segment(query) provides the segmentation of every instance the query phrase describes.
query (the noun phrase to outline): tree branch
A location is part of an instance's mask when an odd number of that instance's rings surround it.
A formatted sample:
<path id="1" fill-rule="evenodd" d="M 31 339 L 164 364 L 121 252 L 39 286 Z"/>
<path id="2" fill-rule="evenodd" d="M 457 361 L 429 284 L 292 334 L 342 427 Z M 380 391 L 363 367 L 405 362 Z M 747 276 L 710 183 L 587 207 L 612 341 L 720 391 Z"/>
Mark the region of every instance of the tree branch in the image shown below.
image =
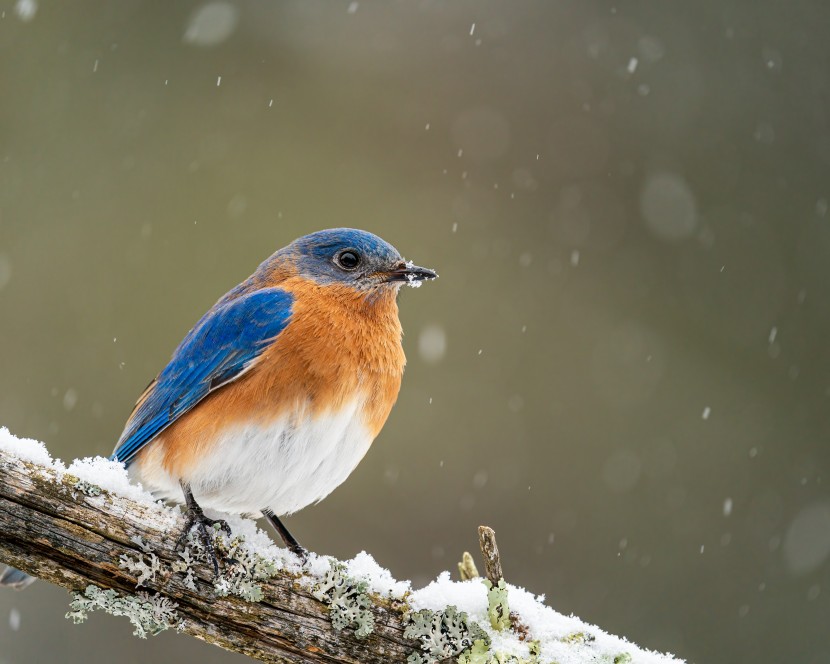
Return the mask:
<path id="1" fill-rule="evenodd" d="M 461 656 L 461 661 L 487 662 L 490 627 L 482 620 L 483 626 L 447 605 L 446 592 L 439 605 L 430 606 L 430 588 L 415 592 L 378 592 L 378 582 L 359 578 L 343 564 L 316 557 L 301 570 L 285 551 L 282 561 L 268 559 L 238 540 L 228 542 L 216 535 L 217 548 L 235 561 L 224 564 L 217 581 L 197 540 L 191 538 L 186 552 L 175 551 L 175 542 L 185 523 L 177 510 L 110 491 L 51 462 L 41 463 L 37 456 L 24 461 L 3 445 L 2 434 L 11 435 L 0 429 L 0 561 L 75 592 L 69 617 L 79 620 L 96 607 L 131 618 L 139 635 L 173 628 L 219 646 L 265 662 L 318 663 L 344 662 L 365 664 L 399 662 L 435 663 L 449 656 Z M 568 622 L 549 647 L 590 648 L 582 662 L 595 661 L 601 644 L 591 645 L 575 619 L 560 617 Z M 669 658 L 641 651 L 631 644 L 590 628 L 614 643 L 608 649 L 626 657 L 629 651 L 656 657 L 643 662 L 668 662 Z M 530 619 L 524 634 L 515 634 L 516 644 L 543 629 Z M 529 658 L 543 645 L 529 646 L 529 657 L 500 660 L 522 663 L 551 661 Z M 438 578 L 448 588 L 482 584 L 481 579 L 457 583 Z M 476 646 L 481 659 L 465 660 Z M 520 591 L 510 586 L 511 600 Z M 540 604 L 537 609 L 559 616 Z M 484 599 L 488 591 L 482 587 L 479 595 Z"/>
<path id="2" fill-rule="evenodd" d="M 500 556 L 496 540 L 494 531 L 487 526 L 479 526 L 478 530 L 479 538 L 479 544 L 484 558 L 486 574 L 486 578 L 495 586 L 503 579 L 503 575 Z"/>
<path id="3" fill-rule="evenodd" d="M 40 578 L 81 593 L 90 585 L 116 590 L 128 597 L 136 593 L 137 575 L 121 568 L 121 558 L 141 559 L 143 551 L 136 541 L 152 542 L 161 567 L 169 569 L 181 559 L 174 549 L 176 536 L 184 526 L 184 518 L 171 516 L 170 511 L 136 502 L 105 491 L 94 497 L 82 492 L 75 477 L 66 475 L 59 479 L 54 472 L 16 459 L 0 451 L 0 559 L 8 564 Z M 235 597 L 218 597 L 212 582 L 212 568 L 202 564 L 196 573 L 195 592 L 184 585 L 183 579 L 173 574 L 162 582 L 147 584 L 178 604 L 176 611 L 181 623 L 179 630 L 214 644 L 267 662 L 380 662 L 403 661 L 418 645 L 404 637 L 399 613 L 380 603 L 373 606 L 374 634 L 370 639 L 361 642 L 350 631 L 334 632 L 326 606 L 298 583 L 298 575 L 281 570 L 263 585 L 263 601 L 254 603 Z"/>

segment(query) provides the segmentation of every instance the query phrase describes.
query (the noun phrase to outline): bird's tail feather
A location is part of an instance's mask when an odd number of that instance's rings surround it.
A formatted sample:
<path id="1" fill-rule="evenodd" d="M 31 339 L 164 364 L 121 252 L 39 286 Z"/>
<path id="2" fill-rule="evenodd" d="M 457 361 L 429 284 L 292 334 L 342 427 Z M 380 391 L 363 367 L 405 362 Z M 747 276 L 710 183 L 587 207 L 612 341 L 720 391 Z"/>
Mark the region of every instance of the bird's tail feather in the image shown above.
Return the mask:
<path id="1" fill-rule="evenodd" d="M 9 587 L 18 590 L 22 590 L 27 587 L 37 579 L 21 571 L 11 567 L 7 567 L 0 576 L 0 587 Z"/>

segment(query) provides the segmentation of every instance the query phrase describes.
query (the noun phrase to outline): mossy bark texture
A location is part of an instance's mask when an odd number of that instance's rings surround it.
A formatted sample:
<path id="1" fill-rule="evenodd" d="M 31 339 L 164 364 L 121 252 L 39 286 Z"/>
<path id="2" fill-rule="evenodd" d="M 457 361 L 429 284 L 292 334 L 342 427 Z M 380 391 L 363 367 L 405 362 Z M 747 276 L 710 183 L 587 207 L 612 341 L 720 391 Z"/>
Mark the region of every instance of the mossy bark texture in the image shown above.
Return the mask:
<path id="1" fill-rule="evenodd" d="M 89 586 L 114 590 L 124 597 L 136 596 L 138 573 L 125 568 L 121 558 L 137 559 L 143 554 L 141 542 L 152 542 L 162 570 L 170 570 L 143 584 L 139 591 L 150 592 L 175 604 L 175 629 L 225 648 L 262 661 L 299 663 L 344 662 L 365 664 L 403 662 L 419 645 L 403 636 L 405 626 L 402 611 L 374 597 L 367 609 L 374 615 L 374 629 L 367 638 L 358 638 L 353 630 L 334 630 L 328 607 L 312 595 L 312 588 L 301 585 L 297 576 L 281 571 L 262 584 L 262 600 L 254 603 L 235 596 L 222 596 L 214 589 L 211 566 L 202 564 L 189 581 L 195 590 L 187 586 L 183 575 L 172 572 L 182 561 L 174 546 L 185 520 L 166 509 L 140 503 L 105 491 L 85 490 L 78 486 L 78 479 L 66 474 L 60 478 L 54 470 L 29 463 L 0 451 L 0 560 L 27 573 L 83 594 Z"/>

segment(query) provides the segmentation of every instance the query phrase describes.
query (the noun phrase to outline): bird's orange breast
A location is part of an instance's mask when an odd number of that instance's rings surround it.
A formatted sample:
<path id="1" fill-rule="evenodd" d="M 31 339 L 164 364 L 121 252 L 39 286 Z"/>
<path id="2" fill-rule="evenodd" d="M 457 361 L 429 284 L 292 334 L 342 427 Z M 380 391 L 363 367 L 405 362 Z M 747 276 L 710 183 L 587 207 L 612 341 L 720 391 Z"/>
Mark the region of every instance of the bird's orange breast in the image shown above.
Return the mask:
<path id="1" fill-rule="evenodd" d="M 358 399 L 362 406 L 363 423 L 373 438 L 380 432 L 397 398 L 405 362 L 401 341 L 402 333 L 394 291 L 367 294 L 342 285 L 319 285 L 295 275 L 274 284 L 294 295 L 291 320 L 251 369 L 234 381 L 210 394 L 192 410 L 173 423 L 147 451 L 174 477 L 187 477 L 187 471 L 225 428 L 247 423 L 267 423 L 283 416 L 295 417 L 297 421 L 338 411 Z"/>

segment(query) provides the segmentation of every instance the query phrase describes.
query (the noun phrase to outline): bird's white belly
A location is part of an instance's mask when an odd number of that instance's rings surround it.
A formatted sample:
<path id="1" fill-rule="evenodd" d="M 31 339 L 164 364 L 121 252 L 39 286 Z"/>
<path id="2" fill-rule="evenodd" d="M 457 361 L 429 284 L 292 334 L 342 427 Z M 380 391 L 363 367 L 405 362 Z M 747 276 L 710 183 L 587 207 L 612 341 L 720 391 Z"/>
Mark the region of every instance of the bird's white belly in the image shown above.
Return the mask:
<path id="1" fill-rule="evenodd" d="M 224 429 L 182 479 L 190 484 L 196 501 L 203 507 L 225 512 L 256 514 L 267 508 L 278 516 L 292 513 L 324 498 L 346 479 L 366 453 L 373 438 L 361 420 L 359 402 L 353 402 L 338 411 L 317 415 L 283 417 L 266 424 L 237 425 Z M 149 489 L 164 497 L 181 500 L 180 478 L 172 478 L 155 464 L 136 469 L 139 480 Z"/>

